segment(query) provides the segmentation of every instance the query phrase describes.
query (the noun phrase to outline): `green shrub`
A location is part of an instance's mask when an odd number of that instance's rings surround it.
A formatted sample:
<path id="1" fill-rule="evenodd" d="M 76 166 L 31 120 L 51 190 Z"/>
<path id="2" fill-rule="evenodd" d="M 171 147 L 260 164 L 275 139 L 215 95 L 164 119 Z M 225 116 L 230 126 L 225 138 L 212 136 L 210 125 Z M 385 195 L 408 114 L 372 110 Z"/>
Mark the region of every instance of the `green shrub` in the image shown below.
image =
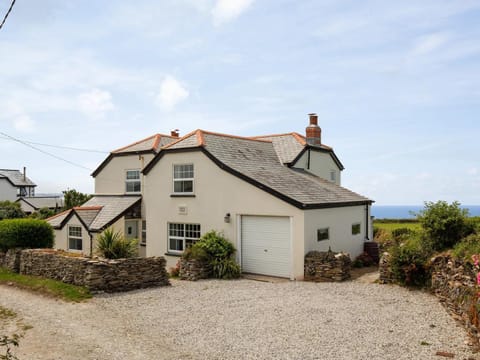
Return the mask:
<path id="1" fill-rule="evenodd" d="M 1 221 L 0 222 L 0 250 L 5 251 L 12 248 L 49 248 L 53 247 L 54 241 L 54 237 L 53 228 L 48 223 L 43 220 L 31 219 L 6 219 Z"/>
<path id="2" fill-rule="evenodd" d="M 471 234 L 456 244 L 453 250 L 452 254 L 456 257 L 463 260 L 470 261 L 473 254 L 480 254 L 480 234 Z"/>
<path id="3" fill-rule="evenodd" d="M 440 251 L 444 249 L 453 247 L 459 241 L 464 237 L 470 234 L 474 231 L 472 224 L 467 221 L 468 215 L 468 210 L 460 208 L 460 203 L 456 202 L 449 204 L 444 201 L 439 201 L 435 203 L 431 202 L 425 202 L 425 209 L 416 214 L 424 232 L 424 241 L 434 250 Z"/>
<path id="4" fill-rule="evenodd" d="M 103 257 L 108 259 L 112 259 L 129 258 L 137 256 L 138 252 L 138 239 L 127 239 L 122 236 L 120 232 L 116 232 L 111 228 L 107 228 L 103 233 L 98 236 L 97 241 L 97 245 L 96 250 L 97 254 Z"/>
<path id="5" fill-rule="evenodd" d="M 390 256 L 390 264 L 393 276 L 400 284 L 410 286 L 422 287 L 428 285 L 431 277 L 428 261 L 432 254 L 432 250 L 423 242 L 420 236 L 413 236 L 402 242 L 396 242 L 389 248 Z"/>
<path id="6" fill-rule="evenodd" d="M 213 277 L 223 279 L 229 279 L 238 278 L 241 274 L 241 268 L 232 257 L 235 254 L 236 250 L 233 244 L 228 241 L 224 236 L 214 230 L 213 230 L 203 235 L 199 241 L 186 250 L 182 256 L 187 260 L 196 259 L 204 262 L 211 267 L 211 273 Z"/>
<path id="7" fill-rule="evenodd" d="M 222 235 L 216 231 L 212 230 L 204 234 L 199 241 L 195 243 L 193 247 L 201 248 L 207 253 L 209 257 L 218 259 L 219 258 L 228 258 L 232 256 L 236 251 L 234 245 L 230 242 Z"/>
<path id="8" fill-rule="evenodd" d="M 215 278 L 224 279 L 231 279 L 238 278 L 241 273 L 241 269 L 234 259 L 230 258 L 224 258 L 222 259 L 215 259 L 211 261 L 212 269 L 212 273 Z"/>
<path id="9" fill-rule="evenodd" d="M 8 201 L 0 201 L 0 220 L 7 219 L 23 218 L 26 216 L 24 212 L 21 207 L 20 203 L 16 202 L 12 202 L 7 200 Z"/>
<path id="10" fill-rule="evenodd" d="M 400 228 L 397 228 L 392 230 L 392 235 L 395 240 L 399 240 L 408 238 L 414 235 L 417 232 L 409 228 L 404 227 Z"/>

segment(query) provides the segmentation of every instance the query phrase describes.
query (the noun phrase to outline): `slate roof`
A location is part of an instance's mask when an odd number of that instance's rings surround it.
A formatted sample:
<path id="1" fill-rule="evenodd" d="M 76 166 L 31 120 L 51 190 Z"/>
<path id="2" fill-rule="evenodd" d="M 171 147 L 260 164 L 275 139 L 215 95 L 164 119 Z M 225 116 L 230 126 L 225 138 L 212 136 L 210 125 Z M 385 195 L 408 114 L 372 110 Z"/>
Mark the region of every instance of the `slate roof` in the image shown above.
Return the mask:
<path id="1" fill-rule="evenodd" d="M 24 201 L 35 209 L 37 210 L 46 207 L 50 208 L 63 207 L 63 199 L 60 197 L 51 196 L 49 197 L 44 196 L 42 197 L 22 197 L 16 201 Z"/>
<path id="2" fill-rule="evenodd" d="M 101 170 L 110 162 L 113 157 L 133 154 L 144 153 L 150 153 L 157 154 L 160 148 L 176 140 L 178 138 L 167 135 L 158 133 L 123 147 L 112 151 L 98 167 L 92 172 L 91 176 L 96 177 Z"/>
<path id="3" fill-rule="evenodd" d="M 72 208 L 47 219 L 47 220 L 54 228 L 61 229 L 73 215 L 77 215 L 82 221 L 88 229 L 89 231 L 96 232 L 101 231 L 112 224 L 121 217 L 124 213 L 135 205 L 141 200 L 141 196 L 107 195 L 102 195 L 93 197 L 81 206 Z"/>
<path id="4" fill-rule="evenodd" d="M 115 150 L 110 153 L 118 154 L 121 153 L 140 152 L 151 151 L 158 152 L 159 148 L 163 146 L 168 144 L 177 139 L 177 138 L 168 135 L 160 134 L 155 134 L 151 136 L 121 148 Z"/>
<path id="5" fill-rule="evenodd" d="M 282 163 L 289 163 L 293 162 L 296 158 L 303 150 L 306 144 L 305 138 L 301 135 L 297 133 L 289 133 L 287 134 L 282 134 L 261 136 L 253 137 L 255 139 L 271 140 L 275 150 L 278 156 Z"/>
<path id="6" fill-rule="evenodd" d="M 197 130 L 164 147 L 147 166 L 143 172 L 147 173 L 166 152 L 182 149 L 200 149 L 221 168 L 266 191 L 286 201 L 299 208 L 306 209 L 371 203 L 371 200 L 342 187 L 304 171 L 298 171 L 283 165 L 282 158 L 278 154 L 275 148 L 274 141 L 261 138 L 248 138 L 215 133 Z"/>
<path id="7" fill-rule="evenodd" d="M 0 178 L 6 178 L 12 185 L 17 186 L 26 186 L 33 187 L 37 186 L 36 184 L 27 177 L 25 179 L 23 173 L 18 170 L 4 169 L 0 169 Z"/>

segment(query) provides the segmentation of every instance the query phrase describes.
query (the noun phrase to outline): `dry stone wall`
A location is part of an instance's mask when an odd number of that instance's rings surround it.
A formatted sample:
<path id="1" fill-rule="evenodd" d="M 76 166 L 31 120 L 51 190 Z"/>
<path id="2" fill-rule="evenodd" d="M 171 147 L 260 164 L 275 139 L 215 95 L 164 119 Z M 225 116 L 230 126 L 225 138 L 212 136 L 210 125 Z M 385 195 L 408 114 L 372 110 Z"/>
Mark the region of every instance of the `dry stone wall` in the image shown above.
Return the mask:
<path id="1" fill-rule="evenodd" d="M 146 287 L 170 285 L 169 278 L 165 267 L 167 263 L 163 257 L 135 258 L 111 260 L 96 258 L 73 257 L 60 251 L 50 250 L 29 250 L 20 251 L 18 272 L 22 274 L 40 276 L 76 285 L 88 287 L 92 292 L 104 291 L 109 292 L 127 291 Z M 8 266 L 7 261 L 3 260 L 0 254 L 0 265 L 16 271 L 12 266 Z M 3 258 L 8 258 L 8 253 Z"/>
<path id="2" fill-rule="evenodd" d="M 439 255 L 431 259 L 432 273 L 432 290 L 439 299 L 442 304 L 453 317 L 464 325 L 470 335 L 479 343 L 480 337 L 480 319 L 478 291 L 476 284 L 476 274 L 472 269 L 471 265 L 458 260 L 453 259 L 447 255 Z"/>
<path id="3" fill-rule="evenodd" d="M 179 275 L 180 279 L 185 280 L 196 281 L 200 279 L 205 279 L 209 278 L 211 274 L 211 270 L 210 266 L 206 263 L 202 261 L 195 259 L 190 259 L 188 260 L 181 257 L 180 262 L 180 266 Z"/>
<path id="4" fill-rule="evenodd" d="M 343 281 L 350 278 L 351 262 L 349 255 L 342 253 L 337 253 L 330 251 L 326 252 L 312 251 L 305 255 L 304 269 L 304 280 L 309 281 L 321 282 L 336 281 Z"/>

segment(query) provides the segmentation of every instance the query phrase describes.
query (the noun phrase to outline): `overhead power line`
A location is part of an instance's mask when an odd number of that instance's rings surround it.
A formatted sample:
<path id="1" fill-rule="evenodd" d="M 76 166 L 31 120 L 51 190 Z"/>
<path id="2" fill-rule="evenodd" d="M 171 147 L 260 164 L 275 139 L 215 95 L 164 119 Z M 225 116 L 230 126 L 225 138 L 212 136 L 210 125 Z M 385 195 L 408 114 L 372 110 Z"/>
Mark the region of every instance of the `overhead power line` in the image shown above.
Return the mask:
<path id="1" fill-rule="evenodd" d="M 0 24 L 0 29 L 2 28 L 6 21 L 6 20 L 8 17 L 10 13 L 11 12 L 16 0 L 12 0 L 11 4 L 7 12 L 4 17 L 2 22 Z"/>
<path id="2" fill-rule="evenodd" d="M 22 144 L 35 150 L 52 157 L 56 159 L 67 163 L 74 166 L 85 169 L 89 171 L 92 171 L 92 169 L 86 167 L 64 158 L 58 156 L 38 148 L 24 141 L 11 136 L 5 133 L 1 132 L 0 131 L 0 135 L 2 135 L 12 140 Z"/>
<path id="3" fill-rule="evenodd" d="M 25 143 L 35 145 L 43 146 L 62 149 L 83 152 L 87 152 L 98 153 L 107 154 L 110 152 L 106 151 L 98 150 L 81 148 L 71 147 L 56 145 L 41 143 L 24 140 L 21 140 Z M 11 139 L 13 138 L 7 136 L 0 137 L 9 140 L 18 141 L 16 140 Z"/>

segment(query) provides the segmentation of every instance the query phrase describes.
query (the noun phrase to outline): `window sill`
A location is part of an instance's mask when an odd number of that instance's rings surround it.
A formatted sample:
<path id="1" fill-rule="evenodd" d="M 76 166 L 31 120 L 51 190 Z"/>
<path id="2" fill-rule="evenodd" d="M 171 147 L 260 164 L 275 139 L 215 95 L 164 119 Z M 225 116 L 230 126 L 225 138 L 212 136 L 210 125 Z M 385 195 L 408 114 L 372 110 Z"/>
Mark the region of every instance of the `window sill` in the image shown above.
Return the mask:
<path id="1" fill-rule="evenodd" d="M 194 194 L 171 194 L 170 197 L 173 197 L 186 198 L 188 197 L 193 198 L 197 196 Z"/>
<path id="2" fill-rule="evenodd" d="M 180 257 L 183 255 L 180 253 L 166 252 L 164 255 L 171 256 Z"/>

